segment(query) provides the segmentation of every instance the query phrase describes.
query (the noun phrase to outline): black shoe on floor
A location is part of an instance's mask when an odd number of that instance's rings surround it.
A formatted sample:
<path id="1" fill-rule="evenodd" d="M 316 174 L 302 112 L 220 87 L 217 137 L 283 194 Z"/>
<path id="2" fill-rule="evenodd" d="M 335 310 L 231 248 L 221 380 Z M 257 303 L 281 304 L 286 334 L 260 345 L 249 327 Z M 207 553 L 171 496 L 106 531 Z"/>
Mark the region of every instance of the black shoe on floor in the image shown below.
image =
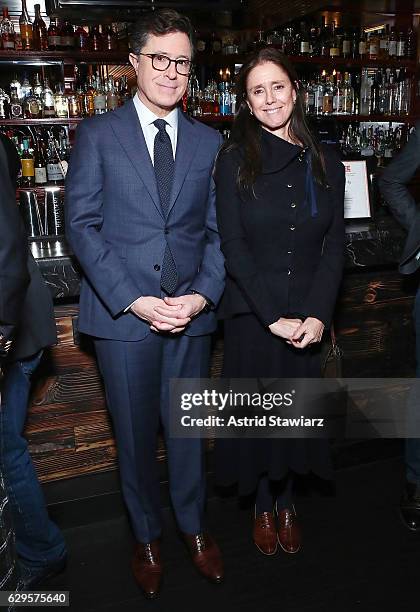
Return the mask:
<path id="1" fill-rule="evenodd" d="M 21 576 L 20 583 L 20 590 L 30 590 L 41 585 L 45 582 L 61 573 L 65 570 L 67 562 L 67 556 L 65 556 L 60 559 L 46 566 L 38 568 L 31 567 L 25 564 L 21 561 L 18 562 Z"/>
<path id="2" fill-rule="evenodd" d="M 405 489 L 400 502 L 400 514 L 404 525 L 412 531 L 420 531 L 420 486 L 415 483 L 407 482 Z"/>

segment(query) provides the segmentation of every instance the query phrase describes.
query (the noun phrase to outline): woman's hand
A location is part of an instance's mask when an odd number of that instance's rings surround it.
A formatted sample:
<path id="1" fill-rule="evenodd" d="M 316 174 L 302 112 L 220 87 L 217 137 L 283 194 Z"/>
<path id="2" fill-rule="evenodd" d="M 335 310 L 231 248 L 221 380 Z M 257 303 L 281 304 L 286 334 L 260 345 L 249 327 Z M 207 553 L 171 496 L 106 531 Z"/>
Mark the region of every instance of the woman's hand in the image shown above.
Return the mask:
<path id="1" fill-rule="evenodd" d="M 325 326 L 321 321 L 313 317 L 308 317 L 298 328 L 290 339 L 291 343 L 294 347 L 303 349 L 304 348 L 311 344 L 316 343 L 321 341 L 322 336 Z"/>
<path id="2" fill-rule="evenodd" d="M 301 327 L 302 323 L 301 319 L 289 319 L 281 317 L 279 320 L 269 325 L 269 329 L 273 334 L 282 338 L 290 341 L 294 335 L 297 329 Z"/>

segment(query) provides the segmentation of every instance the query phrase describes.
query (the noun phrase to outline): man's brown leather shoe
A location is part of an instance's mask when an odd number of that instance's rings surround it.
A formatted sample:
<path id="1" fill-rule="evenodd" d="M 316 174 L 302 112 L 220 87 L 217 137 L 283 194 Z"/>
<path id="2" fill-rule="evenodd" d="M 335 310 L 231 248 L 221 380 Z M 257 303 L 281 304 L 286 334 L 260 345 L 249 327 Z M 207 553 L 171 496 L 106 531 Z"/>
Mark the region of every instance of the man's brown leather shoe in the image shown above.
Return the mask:
<path id="1" fill-rule="evenodd" d="M 212 582 L 219 583 L 222 581 L 224 575 L 223 568 L 223 562 L 220 550 L 214 540 L 207 533 L 201 533 L 193 535 L 184 533 L 183 536 L 191 555 L 194 565 L 203 576 Z"/>
<path id="2" fill-rule="evenodd" d="M 301 533 L 294 505 L 292 508 L 284 509 L 278 513 L 278 532 L 277 530 L 278 541 L 283 550 L 288 553 L 294 553 L 298 552 L 301 546 Z"/>
<path id="3" fill-rule="evenodd" d="M 132 569 L 137 583 L 140 587 L 147 598 L 152 599 L 156 597 L 160 586 L 162 571 L 160 556 L 159 543 L 157 539 L 149 543 L 137 543 L 135 551 L 132 560 Z"/>
<path id="4" fill-rule="evenodd" d="M 264 512 L 255 516 L 253 535 L 254 543 L 261 552 L 266 555 L 274 555 L 277 550 L 277 538 L 276 527 L 274 517 L 272 512 Z"/>

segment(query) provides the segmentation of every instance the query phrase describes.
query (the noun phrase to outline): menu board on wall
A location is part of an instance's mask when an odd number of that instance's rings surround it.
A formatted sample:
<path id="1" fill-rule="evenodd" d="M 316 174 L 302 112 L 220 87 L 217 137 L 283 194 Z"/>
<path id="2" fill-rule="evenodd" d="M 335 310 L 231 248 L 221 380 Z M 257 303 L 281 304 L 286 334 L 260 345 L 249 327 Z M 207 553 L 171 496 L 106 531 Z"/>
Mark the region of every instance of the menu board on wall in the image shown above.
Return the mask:
<path id="1" fill-rule="evenodd" d="M 346 180 L 345 191 L 344 214 L 345 219 L 358 219 L 371 218 L 371 212 L 369 192 L 366 161 L 342 161 L 345 168 L 345 176 Z"/>

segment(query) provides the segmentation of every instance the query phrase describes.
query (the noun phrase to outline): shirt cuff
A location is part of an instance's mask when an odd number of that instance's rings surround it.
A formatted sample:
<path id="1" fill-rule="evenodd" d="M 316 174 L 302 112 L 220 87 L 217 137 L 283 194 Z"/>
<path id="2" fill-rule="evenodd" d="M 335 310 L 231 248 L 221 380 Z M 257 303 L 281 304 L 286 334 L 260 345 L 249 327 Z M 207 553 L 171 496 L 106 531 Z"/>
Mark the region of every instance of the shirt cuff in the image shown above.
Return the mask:
<path id="1" fill-rule="evenodd" d="M 126 313 L 130 310 L 133 305 L 137 300 L 139 298 L 135 298 L 137 299 L 135 300 L 122 311 L 125 313 Z M 139 297 L 141 297 L 140 295 Z"/>

